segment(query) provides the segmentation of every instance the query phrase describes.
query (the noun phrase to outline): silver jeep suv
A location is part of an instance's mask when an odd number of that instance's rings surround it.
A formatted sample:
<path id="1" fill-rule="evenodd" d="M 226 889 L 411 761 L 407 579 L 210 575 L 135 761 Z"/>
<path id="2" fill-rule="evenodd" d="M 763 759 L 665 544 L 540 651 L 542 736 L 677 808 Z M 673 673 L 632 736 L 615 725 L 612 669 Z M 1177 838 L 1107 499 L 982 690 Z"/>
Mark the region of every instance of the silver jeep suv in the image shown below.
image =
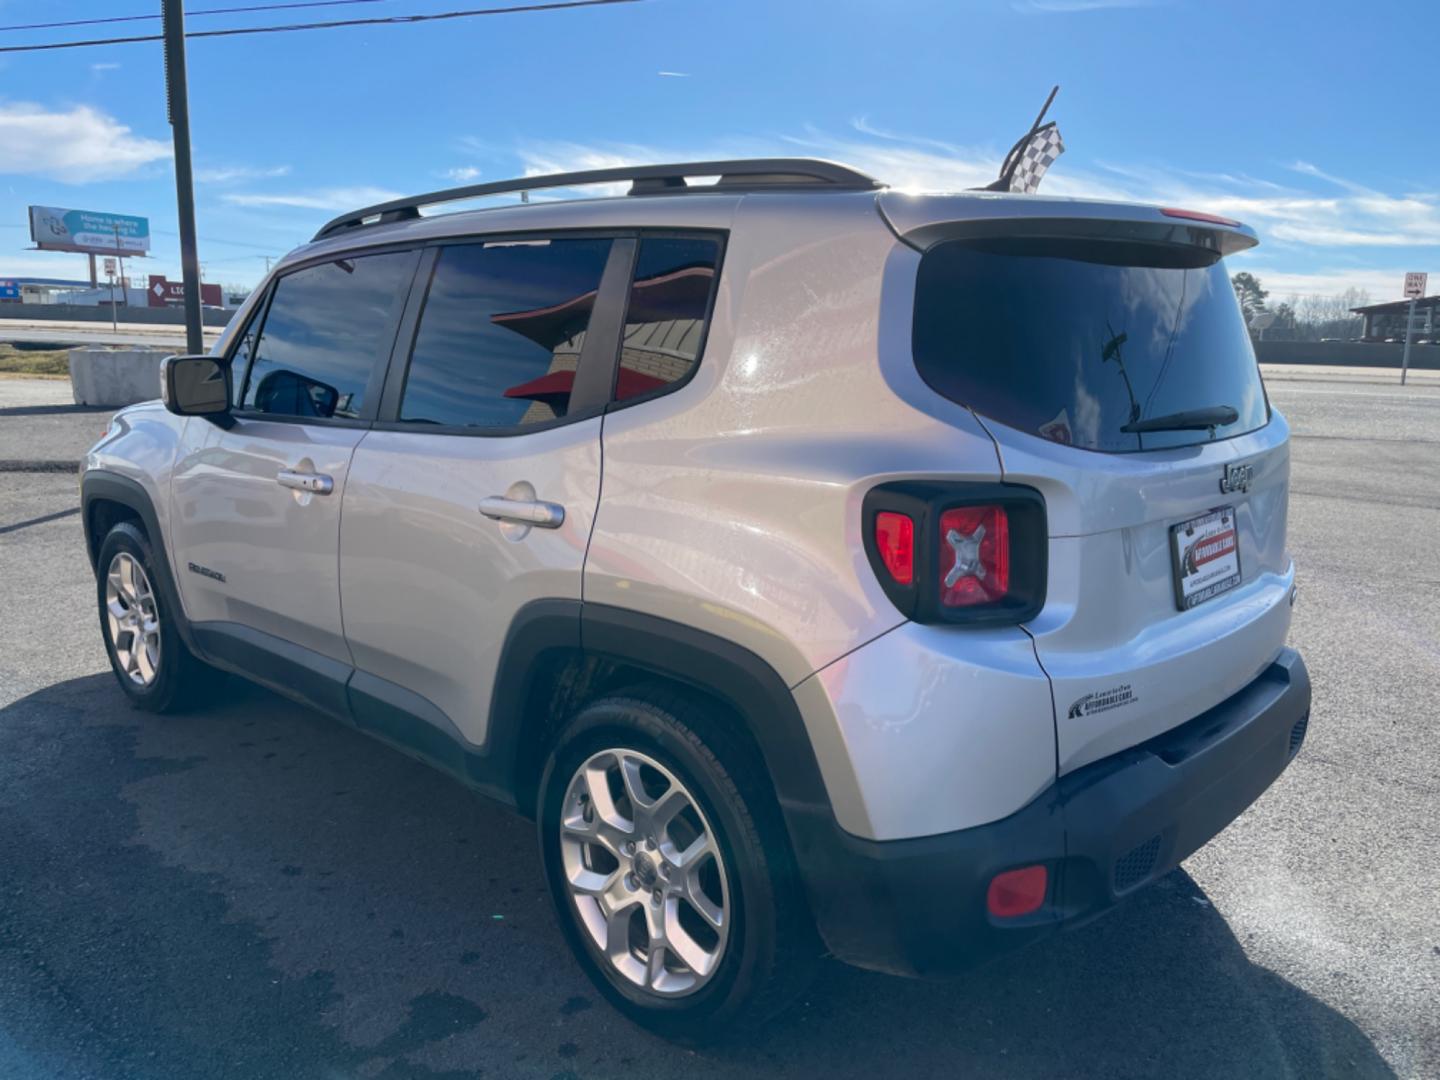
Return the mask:
<path id="1" fill-rule="evenodd" d="M 1236 817 L 1282 773 L 1304 739 L 1311 700 L 1305 666 L 1285 642 L 1296 590 L 1286 539 L 1288 425 L 1269 403 L 1222 258 L 1257 242 L 1239 223 L 1191 211 L 992 193 L 910 196 L 835 163 L 784 159 L 613 169 L 462 188 L 371 207 L 337 219 L 276 267 L 207 357 L 172 357 L 163 367 L 164 401 L 124 409 L 84 462 L 83 507 L 103 634 L 121 689 L 142 709 L 179 709 L 235 672 L 357 726 L 533 818 L 560 925 L 590 978 L 623 1013 L 669 1036 L 694 1040 L 765 1018 L 796 994 L 825 952 L 872 970 L 940 974 L 1082 923 L 1172 868 Z M 421 208 L 485 195 L 625 183 L 629 193 L 421 216 Z"/>

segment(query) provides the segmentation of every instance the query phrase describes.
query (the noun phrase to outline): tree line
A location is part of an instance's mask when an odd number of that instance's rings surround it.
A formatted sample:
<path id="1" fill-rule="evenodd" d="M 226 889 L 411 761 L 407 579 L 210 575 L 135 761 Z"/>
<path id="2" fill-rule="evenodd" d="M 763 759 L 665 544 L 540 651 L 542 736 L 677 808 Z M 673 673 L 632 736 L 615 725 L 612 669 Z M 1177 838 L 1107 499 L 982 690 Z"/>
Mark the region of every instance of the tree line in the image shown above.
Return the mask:
<path id="1" fill-rule="evenodd" d="M 1368 291 L 1353 287 L 1333 296 L 1292 294 L 1286 299 L 1269 306 L 1269 290 L 1264 289 L 1260 280 L 1248 271 L 1234 274 L 1231 280 L 1247 324 L 1252 326 L 1252 333 L 1262 332 L 1267 340 L 1319 341 L 1327 339 L 1350 340 L 1359 338 L 1363 331 L 1363 318 L 1352 313 L 1351 309 L 1368 305 L 1372 301 Z M 1260 332 L 1255 327 L 1256 315 L 1272 314 L 1275 318 Z"/>

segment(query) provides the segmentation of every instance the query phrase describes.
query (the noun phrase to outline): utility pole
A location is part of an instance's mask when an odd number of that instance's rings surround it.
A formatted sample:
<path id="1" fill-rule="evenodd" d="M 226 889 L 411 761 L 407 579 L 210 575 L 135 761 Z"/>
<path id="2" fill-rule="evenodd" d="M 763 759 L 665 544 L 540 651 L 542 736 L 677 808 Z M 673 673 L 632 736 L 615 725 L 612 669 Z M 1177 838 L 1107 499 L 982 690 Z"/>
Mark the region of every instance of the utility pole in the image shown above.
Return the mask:
<path id="1" fill-rule="evenodd" d="M 173 134 L 187 349 L 189 354 L 200 354 L 204 352 L 191 156 L 184 32 L 183 0 L 162 0 L 168 112 Z"/>
<path id="2" fill-rule="evenodd" d="M 115 294 L 115 274 L 110 275 L 110 295 L 112 311 L 112 333 L 118 333 L 118 311 Z M 115 249 L 121 276 L 122 294 L 124 289 L 123 274 L 123 258 L 119 225 L 117 221 L 114 225 Z"/>

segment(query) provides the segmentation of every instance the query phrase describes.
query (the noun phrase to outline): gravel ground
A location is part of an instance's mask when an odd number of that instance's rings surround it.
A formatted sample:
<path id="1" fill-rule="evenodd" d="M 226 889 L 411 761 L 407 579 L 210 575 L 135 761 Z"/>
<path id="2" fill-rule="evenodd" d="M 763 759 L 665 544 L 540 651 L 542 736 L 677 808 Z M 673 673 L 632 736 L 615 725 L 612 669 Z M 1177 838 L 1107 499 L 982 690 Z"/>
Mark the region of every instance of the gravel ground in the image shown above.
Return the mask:
<path id="1" fill-rule="evenodd" d="M 902 1076 L 1437 1077 L 1440 1060 L 1440 747 L 1431 737 L 1440 692 L 1440 580 L 1432 552 L 1440 520 L 1440 388 L 1278 379 L 1270 390 L 1296 430 L 1290 534 L 1301 582 L 1292 641 L 1307 657 L 1317 701 L 1306 749 L 1267 795 L 1182 868 L 1093 925 L 950 983 L 920 984 L 829 966 L 803 1004 L 753 1042 L 693 1054 L 631 1028 L 600 1002 L 569 958 L 543 896 L 531 829 L 381 745 L 237 680 L 223 679 L 222 704 L 196 715 L 161 719 L 128 710 L 111 680 L 94 623 L 94 586 L 77 529 L 74 475 L 0 471 L 0 567 L 9 615 L 0 664 L 0 1078 L 549 1078 Z M 0 460 L 47 436 L 0 402 Z M 66 418 L 89 444 L 103 417 Z"/>

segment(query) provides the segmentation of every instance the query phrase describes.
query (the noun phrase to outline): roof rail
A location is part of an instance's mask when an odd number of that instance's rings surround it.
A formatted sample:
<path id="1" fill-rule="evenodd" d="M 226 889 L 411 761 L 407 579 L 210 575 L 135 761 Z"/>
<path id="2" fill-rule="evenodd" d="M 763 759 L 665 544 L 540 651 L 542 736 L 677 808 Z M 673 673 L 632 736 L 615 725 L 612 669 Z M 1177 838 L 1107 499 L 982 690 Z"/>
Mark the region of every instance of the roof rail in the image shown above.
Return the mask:
<path id="1" fill-rule="evenodd" d="M 671 194 L 688 192 L 768 189 L 797 190 L 873 190 L 882 186 L 877 180 L 852 168 L 825 160 L 798 158 L 770 158 L 627 166 L 526 177 L 447 189 L 385 202 L 339 216 L 322 227 L 313 238 L 318 240 L 352 228 L 420 218 L 420 208 L 492 195 L 631 180 L 630 195 Z M 687 177 L 719 177 L 716 183 L 696 186 L 687 183 Z"/>

